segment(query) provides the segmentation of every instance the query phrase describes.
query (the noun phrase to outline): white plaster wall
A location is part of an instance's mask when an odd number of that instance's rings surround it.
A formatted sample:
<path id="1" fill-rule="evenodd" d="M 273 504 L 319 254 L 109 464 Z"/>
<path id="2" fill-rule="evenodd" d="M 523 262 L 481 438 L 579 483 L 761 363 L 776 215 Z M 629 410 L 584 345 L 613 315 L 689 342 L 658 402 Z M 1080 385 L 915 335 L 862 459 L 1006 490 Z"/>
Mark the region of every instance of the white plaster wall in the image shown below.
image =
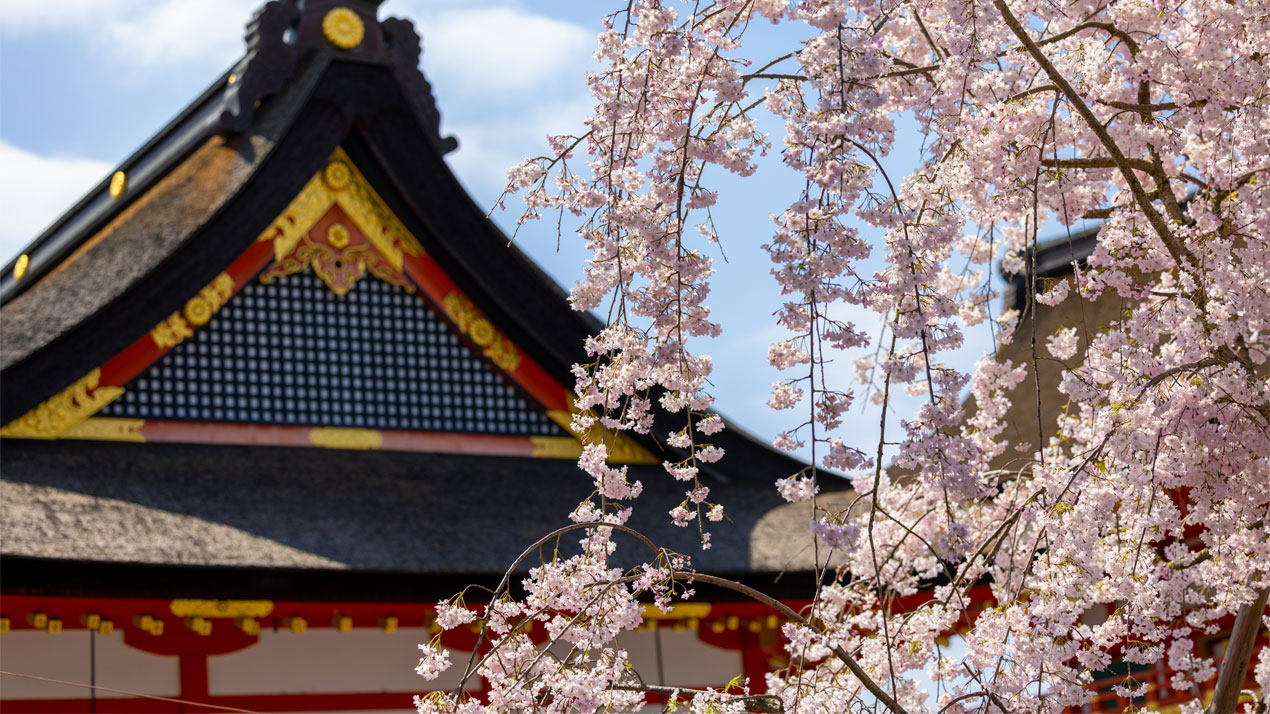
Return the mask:
<path id="1" fill-rule="evenodd" d="M 18 630 L 0 635 L 0 669 L 88 685 L 91 679 L 89 631 L 76 629 L 54 635 L 42 631 Z M 179 695 L 179 665 L 177 657 L 154 655 L 124 645 L 122 633 L 95 636 L 96 672 L 96 685 L 151 695 L 175 697 Z M 89 689 L 2 675 L 0 679 L 0 697 L 7 699 L 88 699 L 92 695 Z M 121 698 L 127 695 L 98 690 L 96 696 L 100 698 Z"/>
<path id="2" fill-rule="evenodd" d="M 669 628 L 663 628 L 658 631 L 643 630 L 624 633 L 619 639 L 619 646 L 626 648 L 630 661 L 647 683 L 668 686 L 722 686 L 744 671 L 741 652 L 716 647 L 701 641 L 697 632 L 690 630 L 676 631 Z M 663 680 L 658 676 L 657 657 L 657 639 L 660 635 Z"/>
<path id="3" fill-rule="evenodd" d="M 427 681 L 413 672 L 420 655 L 417 645 L 430 641 L 431 635 L 426 628 L 402 628 L 392 633 L 370 628 L 358 628 L 346 633 L 324 628 L 302 632 L 262 630 L 257 644 L 237 652 L 209 657 L 209 693 L 213 695 L 329 693 L 418 692 L 456 688 L 469 654 L 451 650 L 452 667 L 435 680 Z"/>

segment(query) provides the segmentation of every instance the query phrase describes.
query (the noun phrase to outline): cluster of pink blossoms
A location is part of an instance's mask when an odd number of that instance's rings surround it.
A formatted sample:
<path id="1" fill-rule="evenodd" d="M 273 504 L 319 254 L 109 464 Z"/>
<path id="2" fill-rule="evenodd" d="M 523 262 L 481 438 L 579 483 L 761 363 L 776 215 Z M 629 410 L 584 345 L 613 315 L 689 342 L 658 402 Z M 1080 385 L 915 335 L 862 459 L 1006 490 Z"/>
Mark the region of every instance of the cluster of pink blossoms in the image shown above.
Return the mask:
<path id="1" fill-rule="evenodd" d="M 693 711 L 1055 712 L 1089 702 L 1091 677 L 1115 662 L 1164 663 L 1176 673 L 1169 687 L 1196 697 L 1184 711 L 1202 711 L 1201 691 L 1220 668 L 1232 671 L 1236 696 L 1245 671 L 1197 650 L 1194 639 L 1236 622 L 1232 643 L 1263 625 L 1270 564 L 1270 6 L 1214 0 L 720 0 L 710 3 L 633 0 L 606 21 L 596 54 L 604 69 L 587 78 L 598 106 L 582 135 L 551 138 L 551 153 L 513 169 L 508 190 L 525 198 L 526 221 L 549 209 L 582 216 L 580 235 L 593 253 L 572 304 L 607 316 L 607 326 L 585 344 L 591 361 L 575 368 L 579 434 L 648 433 L 658 410 L 683 420 L 667 441 L 678 457 L 664 466 L 687 490 L 670 517 L 685 527 L 723 518 L 699 477 L 699 464 L 725 456 L 708 439 L 724 425 L 709 409 L 710 358 L 689 348 L 720 332 L 708 306 L 716 232 L 707 212 L 719 196 L 709 181 L 724 171 L 747 177 L 774 142 L 805 187 L 775 219 L 767 250 L 784 300 L 775 321 L 789 333 L 769 349 L 769 360 L 790 376 L 772 388 L 771 407 L 803 411 L 775 441 L 779 448 L 813 447 L 817 462 L 799 474 L 771 474 L 787 501 L 810 501 L 822 583 L 811 606 L 784 626 L 791 666 L 767 678 L 767 700 L 709 690 L 677 692 Z M 419 699 L 419 712 L 592 711 L 638 709 L 644 694 L 616 638 L 640 624 L 639 597 L 667 604 L 691 580 L 687 562 L 649 543 L 649 565 L 628 573 L 608 565 L 641 485 L 606 463 L 605 437 L 596 436 L 579 463 L 595 480 L 596 494 L 573 513 L 583 553 L 536 567 L 525 583 L 529 598 L 482 619 L 488 650 L 464 672 L 491 682 L 488 702 L 442 692 Z M 1040 227 L 1052 218 L 1069 227 L 1081 219 L 1101 220 L 1097 250 L 1069 281 L 1046 287 L 1028 279 L 1029 313 L 992 315 L 996 297 L 983 274 L 998 259 L 1007 272 L 1028 273 Z M 1007 440 L 1012 391 L 1042 363 L 1059 365 L 1064 409 L 1044 443 Z M 1014 330 L 1035 308 L 1102 298 L 1119 306 L 1109 324 L 1068 323 L 1052 336 Z M 992 324 L 997 348 L 1030 339 L 1023 360 L 984 359 L 968 374 L 946 364 L 970 327 Z M 746 57 L 742 40 L 767 22 L 802 24 L 809 38 L 781 57 Z M 907 176 L 886 173 L 898 116 L 912 117 L 922 133 L 923 162 Z M 864 381 L 882 428 L 878 444 L 857 443 L 841 425 Z M 827 468 L 848 474 L 857 494 L 851 508 L 836 511 L 815 499 Z M 844 306 L 875 312 L 886 326 L 881 339 L 839 319 Z M 785 123 L 776 143 L 756 130 L 753 114 L 762 109 Z M 913 612 L 896 612 L 894 599 L 926 589 L 935 597 Z M 938 643 L 958 628 L 965 632 L 965 657 L 951 659 Z M 896 415 L 890 406 L 900 390 L 923 399 L 916 413 Z M 975 615 L 970 589 L 987 584 L 996 605 Z M 552 639 L 534 646 L 524 629 L 541 621 Z M 1270 656 L 1254 672 L 1262 691 L 1270 690 Z M 420 668 L 433 676 L 444 661 L 438 649 Z M 1140 696 L 1144 683 L 1126 680 L 1121 695 Z M 858 229 L 868 225 L 884 238 L 867 242 Z M 932 696 L 919 682 L 920 671 L 938 685 Z"/>

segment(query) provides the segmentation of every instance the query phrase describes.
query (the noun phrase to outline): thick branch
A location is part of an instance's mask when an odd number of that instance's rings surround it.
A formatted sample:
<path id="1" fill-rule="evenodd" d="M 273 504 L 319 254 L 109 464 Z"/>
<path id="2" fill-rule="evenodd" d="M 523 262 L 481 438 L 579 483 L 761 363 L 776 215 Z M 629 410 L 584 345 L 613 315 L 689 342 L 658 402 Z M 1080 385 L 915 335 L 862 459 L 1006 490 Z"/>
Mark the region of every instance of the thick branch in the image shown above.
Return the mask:
<path id="1" fill-rule="evenodd" d="M 1261 626 L 1261 621 L 1266 609 L 1270 588 L 1262 588 L 1253 602 L 1245 604 L 1239 611 L 1224 655 L 1218 681 L 1211 703 L 1206 711 L 1210 714 L 1218 714 L 1235 711 L 1249 665 L 1254 644 Z"/>
<path id="2" fill-rule="evenodd" d="M 1089 21 L 1076 26 L 1066 31 L 1039 41 L 1037 45 L 1045 45 L 1060 41 L 1087 29 L 1100 29 L 1123 41 L 1129 49 L 1131 54 L 1136 55 L 1139 50 L 1139 46 L 1127 33 L 1111 24 L 1106 22 Z"/>
<path id="3" fill-rule="evenodd" d="M 736 700 L 743 702 L 747 710 L 764 714 L 777 714 L 784 711 L 781 701 L 776 695 L 765 694 L 761 695 L 735 695 Z M 682 687 L 675 687 L 641 684 L 637 685 L 614 685 L 609 688 L 616 691 L 632 691 L 666 695 L 668 698 L 690 694 L 703 693 L 705 690 Z"/>
<path id="4" fill-rule="evenodd" d="M 1154 209 L 1150 198 L 1135 174 L 1129 160 L 1079 94 L 1042 52 L 1010 9 L 1004 0 L 993 0 L 994 5 L 1002 15 L 1003 19 L 1033 58 L 1060 89 L 1107 151 L 1124 178 L 1139 207 L 1150 224 L 1165 245 L 1175 263 L 1181 265 L 1187 253 L 1183 245 L 1171 231 L 1165 219 Z"/>
<path id="5" fill-rule="evenodd" d="M 1207 102 L 1207 100 L 1202 100 L 1182 105 L 1173 102 L 1155 103 L 1136 103 L 1117 101 L 1107 101 L 1094 99 L 1098 103 L 1107 106 L 1137 113 L 1149 112 L 1168 111 L 1176 110 L 1184 106 L 1188 108 L 1203 107 Z"/>
<path id="6" fill-rule="evenodd" d="M 743 80 L 747 82 L 753 79 L 773 79 L 799 81 L 804 81 L 808 78 L 803 75 L 784 73 L 769 73 L 758 72 L 750 74 L 744 75 Z"/>
<path id="7" fill-rule="evenodd" d="M 1048 168 L 1097 169 L 1112 169 L 1119 168 L 1119 164 L 1113 159 L 1109 157 L 1097 157 L 1095 158 L 1075 158 L 1067 159 L 1045 158 L 1041 160 L 1041 166 Z M 1151 163 L 1142 159 L 1125 158 L 1124 163 L 1131 168 L 1143 171 L 1152 171 Z"/>

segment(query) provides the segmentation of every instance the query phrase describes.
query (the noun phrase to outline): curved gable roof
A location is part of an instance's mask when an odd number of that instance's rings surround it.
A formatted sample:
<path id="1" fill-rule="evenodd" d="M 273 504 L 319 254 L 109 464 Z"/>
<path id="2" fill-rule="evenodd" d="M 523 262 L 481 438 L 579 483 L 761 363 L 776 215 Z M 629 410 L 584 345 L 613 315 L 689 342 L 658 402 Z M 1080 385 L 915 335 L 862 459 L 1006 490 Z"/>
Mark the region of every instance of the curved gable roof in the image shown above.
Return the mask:
<path id="1" fill-rule="evenodd" d="M 132 176 L 121 198 L 102 204 L 101 186 L 30 246 L 31 272 L 15 285 L 10 272 L 0 282 L 0 324 L 5 334 L 0 349 L 0 423 L 8 424 L 120 353 L 185 304 L 197 287 L 209 284 L 263 232 L 338 147 L 343 147 L 408 230 L 427 244 L 428 255 L 536 362 L 561 384 L 572 384 L 571 364 L 584 358 L 581 342 L 599 326 L 592 316 L 570 310 L 564 293 L 484 216 L 446 166 L 443 156 L 456 142 L 441 138 L 429 85 L 417 68 L 418 37 L 407 21 L 375 19 L 373 1 L 354 4 L 367 27 L 363 43 L 351 50 L 333 48 L 320 33 L 320 19 L 333 2 L 308 2 L 302 12 L 292 0 L 273 0 L 248 25 L 248 56 L 123 166 Z M 733 429 L 714 438 L 735 456 L 709 468 L 723 481 L 769 479 L 800 470 L 803 465 Z M 662 459 L 673 452 L 649 439 L 645 445 Z"/>

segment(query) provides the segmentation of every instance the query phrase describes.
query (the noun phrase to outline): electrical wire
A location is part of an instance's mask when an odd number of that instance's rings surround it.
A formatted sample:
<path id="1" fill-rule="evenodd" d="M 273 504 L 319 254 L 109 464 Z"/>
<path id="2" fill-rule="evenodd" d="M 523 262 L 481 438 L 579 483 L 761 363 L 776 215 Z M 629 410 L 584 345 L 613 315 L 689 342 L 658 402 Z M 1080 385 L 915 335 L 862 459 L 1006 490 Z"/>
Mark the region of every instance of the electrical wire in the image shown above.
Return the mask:
<path id="1" fill-rule="evenodd" d="M 260 714 L 251 710 L 186 700 L 151 695 L 125 690 L 116 689 L 102 686 L 72 682 L 33 675 L 0 670 L 0 675 L 4 675 L 76 687 L 122 694 L 135 697 L 220 710 L 242 714 Z"/>

